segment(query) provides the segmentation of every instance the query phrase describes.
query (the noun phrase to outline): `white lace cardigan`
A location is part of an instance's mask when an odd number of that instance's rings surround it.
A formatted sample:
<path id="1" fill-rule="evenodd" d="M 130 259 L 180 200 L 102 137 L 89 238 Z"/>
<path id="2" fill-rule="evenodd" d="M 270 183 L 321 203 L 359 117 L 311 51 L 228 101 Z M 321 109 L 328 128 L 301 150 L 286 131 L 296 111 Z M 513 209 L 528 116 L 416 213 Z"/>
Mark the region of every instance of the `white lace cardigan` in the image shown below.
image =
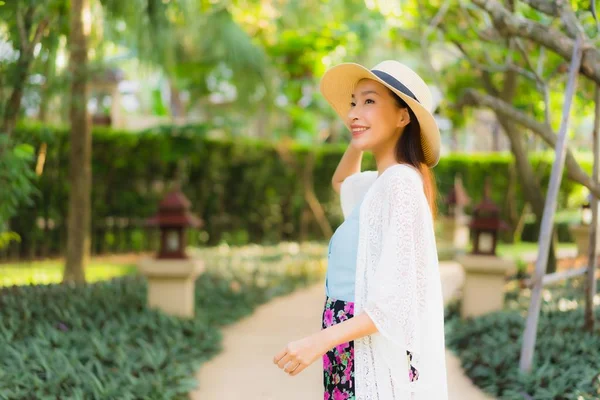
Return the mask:
<path id="1" fill-rule="evenodd" d="M 379 177 L 377 171 L 367 171 L 355 174 L 345 179 L 341 187 L 341 202 L 343 214 L 346 218 L 361 198 L 365 196 L 360 211 L 360 223 L 355 286 L 355 315 L 364 310 L 378 327 L 378 333 L 355 340 L 355 368 L 356 400 L 447 400 L 447 385 L 445 353 L 443 300 L 432 217 L 424 192 L 421 174 L 415 169 L 406 165 L 395 165 L 385 170 Z M 412 364 L 420 374 L 417 382 L 409 382 L 407 351 L 413 354 Z"/>

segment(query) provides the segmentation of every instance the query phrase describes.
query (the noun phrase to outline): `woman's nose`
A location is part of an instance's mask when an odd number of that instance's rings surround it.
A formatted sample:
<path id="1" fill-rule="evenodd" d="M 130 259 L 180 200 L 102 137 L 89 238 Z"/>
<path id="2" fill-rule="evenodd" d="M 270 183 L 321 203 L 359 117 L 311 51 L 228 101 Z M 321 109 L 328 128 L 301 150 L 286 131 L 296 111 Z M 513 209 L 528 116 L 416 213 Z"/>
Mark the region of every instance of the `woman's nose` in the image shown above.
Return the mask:
<path id="1" fill-rule="evenodd" d="M 352 107 L 351 107 L 348 113 L 348 117 L 350 121 L 353 121 L 358 119 L 358 111 L 356 106 Z"/>

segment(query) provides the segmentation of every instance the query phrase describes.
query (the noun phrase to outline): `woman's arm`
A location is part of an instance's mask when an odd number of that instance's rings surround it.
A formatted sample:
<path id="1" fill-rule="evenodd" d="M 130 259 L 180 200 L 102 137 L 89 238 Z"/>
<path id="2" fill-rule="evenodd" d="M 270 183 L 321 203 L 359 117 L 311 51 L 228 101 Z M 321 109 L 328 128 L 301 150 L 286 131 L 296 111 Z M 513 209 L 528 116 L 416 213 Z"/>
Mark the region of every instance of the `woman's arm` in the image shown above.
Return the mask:
<path id="1" fill-rule="evenodd" d="M 301 372 L 328 351 L 338 345 L 344 343 L 369 335 L 376 333 L 377 329 L 368 315 L 364 313 L 360 314 L 341 323 L 329 327 L 297 341 L 291 342 L 281 351 L 274 357 L 273 362 L 290 375 L 294 376 Z M 290 368 L 285 368 L 287 364 Z"/>
<path id="2" fill-rule="evenodd" d="M 379 332 L 370 317 L 366 313 L 362 312 L 360 314 L 341 323 L 332 326 L 321 331 L 326 341 L 329 345 L 328 350 L 340 344 L 352 341 Z"/>
<path id="3" fill-rule="evenodd" d="M 335 191 L 339 194 L 340 192 L 342 182 L 349 176 L 350 176 L 361 171 L 361 165 L 363 152 L 355 148 L 350 144 L 349 144 L 334 173 L 332 179 L 332 185 Z"/>

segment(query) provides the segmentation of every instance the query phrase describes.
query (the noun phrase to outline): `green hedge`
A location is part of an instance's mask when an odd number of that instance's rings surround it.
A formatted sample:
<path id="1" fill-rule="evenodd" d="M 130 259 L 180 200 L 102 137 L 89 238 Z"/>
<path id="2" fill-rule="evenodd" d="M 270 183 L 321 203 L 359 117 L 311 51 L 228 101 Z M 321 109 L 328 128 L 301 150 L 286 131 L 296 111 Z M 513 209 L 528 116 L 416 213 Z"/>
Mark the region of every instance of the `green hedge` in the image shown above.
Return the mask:
<path id="1" fill-rule="evenodd" d="M 270 299 L 323 279 L 323 246 L 308 245 L 301 247 L 292 244 L 271 249 L 253 248 L 228 251 L 224 256 L 222 249 L 208 249 L 199 255 L 207 262 L 208 271 L 196 280 L 195 295 L 196 316 L 188 320 L 169 316 L 146 308 L 146 280 L 136 276 L 77 286 L 61 285 L 16 286 L 0 290 L 0 399 L 188 399 L 188 392 L 197 386 L 194 374 L 198 367 L 221 350 L 222 327 L 250 314 L 259 305 Z"/>
<path id="2" fill-rule="evenodd" d="M 167 185 L 178 175 L 182 180 L 184 192 L 192 202 L 194 211 L 206 221 L 202 232 L 192 236 L 192 243 L 217 244 L 224 240 L 230 243 L 275 243 L 282 240 L 299 240 L 304 226 L 304 239 L 323 239 L 318 226 L 311 217 L 303 198 L 302 183 L 295 170 L 280 159 L 272 143 L 242 138 L 227 141 L 211 137 L 207 126 L 167 127 L 136 133 L 95 127 L 93 134 L 92 245 L 95 253 L 141 250 L 155 247 L 157 238 L 142 227 L 143 220 L 154 213 Z M 61 253 L 65 244 L 68 197 L 68 133 L 66 129 L 35 126 L 22 126 L 15 131 L 15 138 L 39 149 L 44 142 L 49 145 L 43 174 L 36 183 L 39 193 L 32 206 L 22 206 L 10 227 L 22 236 L 22 241 L 7 252 L 24 256 Z M 477 154 L 444 156 L 435 170 L 441 201 L 448 192 L 457 173 L 461 173 L 467 191 L 476 203 L 481 199 L 485 177 L 491 176 L 493 184 L 493 198 L 501 206 L 506 206 L 509 189 L 509 171 L 512 160 L 510 154 Z M 300 165 L 304 165 L 308 155 L 314 154 L 315 159 L 313 177 L 316 194 L 323 205 L 332 225 L 336 226 L 343 220 L 337 197 L 331 188 L 330 179 L 346 147 L 338 145 L 308 146 L 295 144 L 290 150 Z M 531 155 L 532 163 L 541 171 L 543 184 L 548 181 L 551 166 L 549 157 Z M 572 182 L 564 181 L 560 191 L 559 208 L 564 207 L 568 198 L 577 187 Z M 518 185 L 514 193 L 518 210 L 524 202 Z M 52 229 L 36 223 L 39 217 L 54 222 Z M 364 169 L 375 169 L 372 157 L 365 156 Z M 590 163 L 584 163 L 584 168 L 591 169 Z"/>
<path id="3" fill-rule="evenodd" d="M 505 310 L 474 319 L 461 320 L 459 313 L 459 303 L 455 303 L 447 309 L 446 330 L 446 343 L 460 358 L 465 372 L 475 384 L 496 398 L 508 400 L 539 399 L 568 400 L 591 400 L 600 398 L 600 336 L 598 328 L 592 333 L 583 331 L 584 313 L 584 278 L 577 278 L 546 288 L 539 321 L 534 364 L 531 374 L 520 374 L 519 362 L 522 339 L 531 291 L 512 291 L 507 294 Z M 596 321 L 600 320 L 600 308 L 596 307 Z"/>

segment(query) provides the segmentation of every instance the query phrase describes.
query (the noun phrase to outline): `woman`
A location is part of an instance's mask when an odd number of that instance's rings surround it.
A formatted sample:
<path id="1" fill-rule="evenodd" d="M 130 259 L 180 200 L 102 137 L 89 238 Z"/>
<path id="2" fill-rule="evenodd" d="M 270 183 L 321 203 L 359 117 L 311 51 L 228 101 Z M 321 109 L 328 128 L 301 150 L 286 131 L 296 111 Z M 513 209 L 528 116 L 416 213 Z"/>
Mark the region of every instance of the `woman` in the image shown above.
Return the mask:
<path id="1" fill-rule="evenodd" d="M 321 92 L 352 132 L 352 139 L 331 180 L 340 197 L 345 220 L 335 232 L 330 242 L 323 329 L 303 339 L 291 342 L 274 357 L 274 362 L 293 377 L 322 356 L 324 372 L 325 399 L 447 400 L 443 311 L 443 304 L 433 223 L 435 211 L 435 185 L 430 170 L 439 161 L 440 145 L 439 129 L 431 113 L 432 96 L 425 82 L 411 69 L 396 61 L 384 61 L 371 70 L 354 63 L 344 63 L 328 70 L 321 81 Z M 373 152 L 378 171 L 359 172 L 363 151 Z"/>

